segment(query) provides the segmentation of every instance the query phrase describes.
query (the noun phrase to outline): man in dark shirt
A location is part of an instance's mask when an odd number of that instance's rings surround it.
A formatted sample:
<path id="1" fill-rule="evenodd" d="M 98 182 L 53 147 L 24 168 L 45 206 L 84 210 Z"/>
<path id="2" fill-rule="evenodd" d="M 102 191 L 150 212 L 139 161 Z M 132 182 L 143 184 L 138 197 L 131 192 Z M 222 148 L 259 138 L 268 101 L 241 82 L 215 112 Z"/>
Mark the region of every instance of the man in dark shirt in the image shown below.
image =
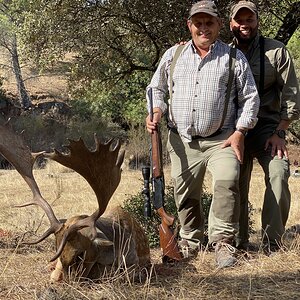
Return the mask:
<path id="1" fill-rule="evenodd" d="M 288 184 L 290 173 L 288 155 L 285 138 L 287 129 L 292 121 L 299 119 L 300 102 L 299 97 L 299 86 L 291 57 L 284 44 L 273 39 L 262 37 L 258 30 L 259 24 L 257 6 L 249 1 L 240 1 L 232 7 L 230 17 L 230 28 L 234 35 L 233 44 L 244 53 L 249 63 L 259 91 L 261 101 L 258 116 L 258 122 L 254 129 L 249 130 L 245 140 L 244 162 L 241 168 L 240 181 L 241 205 L 240 226 L 237 241 L 237 248 L 248 249 L 249 243 L 248 220 L 248 198 L 251 172 L 253 165 L 253 159 L 256 158 L 264 171 L 266 188 L 264 196 L 262 212 L 262 233 L 264 248 L 268 254 L 280 248 L 281 237 L 284 232 L 289 213 L 291 197 Z"/>

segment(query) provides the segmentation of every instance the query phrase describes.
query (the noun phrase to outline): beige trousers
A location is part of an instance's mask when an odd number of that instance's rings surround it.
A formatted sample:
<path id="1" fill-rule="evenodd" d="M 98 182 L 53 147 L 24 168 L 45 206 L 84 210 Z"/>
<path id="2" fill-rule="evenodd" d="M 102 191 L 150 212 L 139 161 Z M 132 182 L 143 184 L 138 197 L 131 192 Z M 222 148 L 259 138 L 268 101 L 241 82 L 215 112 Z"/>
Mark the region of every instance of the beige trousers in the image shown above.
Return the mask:
<path id="1" fill-rule="evenodd" d="M 178 214 L 181 227 L 180 234 L 181 238 L 187 239 L 191 246 L 196 246 L 203 242 L 205 220 L 204 219 L 201 197 L 205 173 L 207 168 L 212 175 L 213 180 L 212 183 L 213 197 L 210 209 L 208 223 L 208 231 L 209 243 L 213 243 L 222 240 L 232 242 L 238 229 L 239 211 L 239 179 L 240 165 L 232 148 L 231 147 L 221 148 L 222 143 L 232 134 L 232 130 L 227 130 L 214 137 L 194 140 L 189 143 L 184 143 L 178 134 L 170 131 L 167 145 L 171 160 L 171 175 L 174 180 L 174 191 Z"/>

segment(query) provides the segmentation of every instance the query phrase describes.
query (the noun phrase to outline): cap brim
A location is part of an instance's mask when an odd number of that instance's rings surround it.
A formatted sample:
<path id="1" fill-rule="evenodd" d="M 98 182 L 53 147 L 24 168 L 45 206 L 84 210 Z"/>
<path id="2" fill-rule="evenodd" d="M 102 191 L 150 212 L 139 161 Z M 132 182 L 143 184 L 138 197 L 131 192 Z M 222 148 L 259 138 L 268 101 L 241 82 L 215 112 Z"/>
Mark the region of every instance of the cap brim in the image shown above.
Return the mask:
<path id="1" fill-rule="evenodd" d="M 208 10 L 202 9 L 201 11 L 197 11 L 195 12 L 191 15 L 188 17 L 190 18 L 199 13 L 205 13 L 210 15 L 214 17 L 219 17 L 219 15 Z"/>
<path id="2" fill-rule="evenodd" d="M 249 10 L 253 13 L 256 14 L 257 12 L 256 11 L 252 9 L 247 6 L 241 6 L 239 7 L 234 11 L 230 17 L 230 18 L 234 18 L 240 9 L 245 8 Z"/>

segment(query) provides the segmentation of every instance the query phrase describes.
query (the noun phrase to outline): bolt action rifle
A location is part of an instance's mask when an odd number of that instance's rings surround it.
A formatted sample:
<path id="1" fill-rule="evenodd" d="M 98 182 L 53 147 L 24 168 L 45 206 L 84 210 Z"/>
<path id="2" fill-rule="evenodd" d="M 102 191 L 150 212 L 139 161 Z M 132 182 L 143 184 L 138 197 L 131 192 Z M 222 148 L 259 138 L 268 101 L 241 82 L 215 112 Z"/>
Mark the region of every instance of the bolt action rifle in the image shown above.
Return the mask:
<path id="1" fill-rule="evenodd" d="M 180 252 L 178 247 L 177 240 L 173 231 L 172 226 L 175 221 L 175 217 L 169 214 L 165 211 L 164 204 L 164 198 L 165 194 L 164 189 L 165 188 L 164 179 L 162 160 L 162 146 L 159 127 L 157 126 L 156 130 L 153 131 L 151 135 L 151 155 L 152 177 L 153 201 L 153 205 L 156 211 L 161 218 L 161 223 L 159 226 L 160 246 L 162 250 L 163 258 L 162 256 L 163 262 L 166 262 L 174 260 L 178 261 L 182 259 Z M 148 95 L 150 106 L 150 120 L 153 121 L 153 100 L 152 89 L 148 89 Z"/>

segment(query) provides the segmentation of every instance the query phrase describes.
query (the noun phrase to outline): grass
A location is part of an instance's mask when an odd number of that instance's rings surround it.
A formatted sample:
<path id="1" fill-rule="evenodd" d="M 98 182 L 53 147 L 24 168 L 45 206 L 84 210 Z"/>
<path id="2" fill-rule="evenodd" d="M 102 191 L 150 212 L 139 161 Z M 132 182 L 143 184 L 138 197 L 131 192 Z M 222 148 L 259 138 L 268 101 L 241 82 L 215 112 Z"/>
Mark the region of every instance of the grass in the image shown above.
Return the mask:
<path id="1" fill-rule="evenodd" d="M 126 274 L 114 274 L 97 283 L 83 282 L 73 279 L 68 282 L 53 285 L 49 284 L 50 269 L 49 260 L 54 252 L 54 239 L 50 238 L 38 245 L 32 246 L 21 244 L 21 240 L 31 240 L 37 237 L 49 224 L 41 209 L 35 207 L 21 208 L 14 208 L 13 205 L 25 202 L 31 198 L 31 193 L 23 180 L 15 170 L 0 170 L 0 218 L 1 222 L 0 239 L 0 299 L 278 299 L 299 299 L 300 282 L 300 243 L 299 238 L 290 245 L 288 251 L 282 251 L 273 257 L 268 257 L 258 253 L 248 258 L 240 257 L 238 266 L 232 269 L 222 270 L 215 269 L 214 253 L 206 251 L 201 252 L 193 261 L 171 265 L 165 265 L 161 264 L 160 249 L 151 250 L 152 267 L 146 274 L 146 280 L 142 283 L 132 282 Z M 45 169 L 35 170 L 35 176 L 43 195 L 51 204 L 58 218 L 66 218 L 77 214 L 92 213 L 96 208 L 96 199 L 88 184 L 78 174 L 51 161 Z M 140 171 L 128 171 L 123 172 L 121 183 L 111 200 L 110 207 L 120 204 L 126 198 L 131 195 L 135 195 L 142 187 L 142 176 Z M 260 209 L 263 192 L 263 175 L 259 167 L 255 166 L 253 174 L 251 189 L 251 197 L 254 209 L 255 229 L 259 232 L 260 226 Z M 290 184 L 292 195 L 292 205 L 288 226 L 299 223 L 300 208 L 299 199 L 300 191 L 299 178 L 291 177 Z M 165 170 L 166 182 L 170 184 L 169 170 Z M 256 241 L 260 241 L 258 233 L 251 237 Z M 206 187 L 210 186 L 210 179 L 207 175 Z"/>

